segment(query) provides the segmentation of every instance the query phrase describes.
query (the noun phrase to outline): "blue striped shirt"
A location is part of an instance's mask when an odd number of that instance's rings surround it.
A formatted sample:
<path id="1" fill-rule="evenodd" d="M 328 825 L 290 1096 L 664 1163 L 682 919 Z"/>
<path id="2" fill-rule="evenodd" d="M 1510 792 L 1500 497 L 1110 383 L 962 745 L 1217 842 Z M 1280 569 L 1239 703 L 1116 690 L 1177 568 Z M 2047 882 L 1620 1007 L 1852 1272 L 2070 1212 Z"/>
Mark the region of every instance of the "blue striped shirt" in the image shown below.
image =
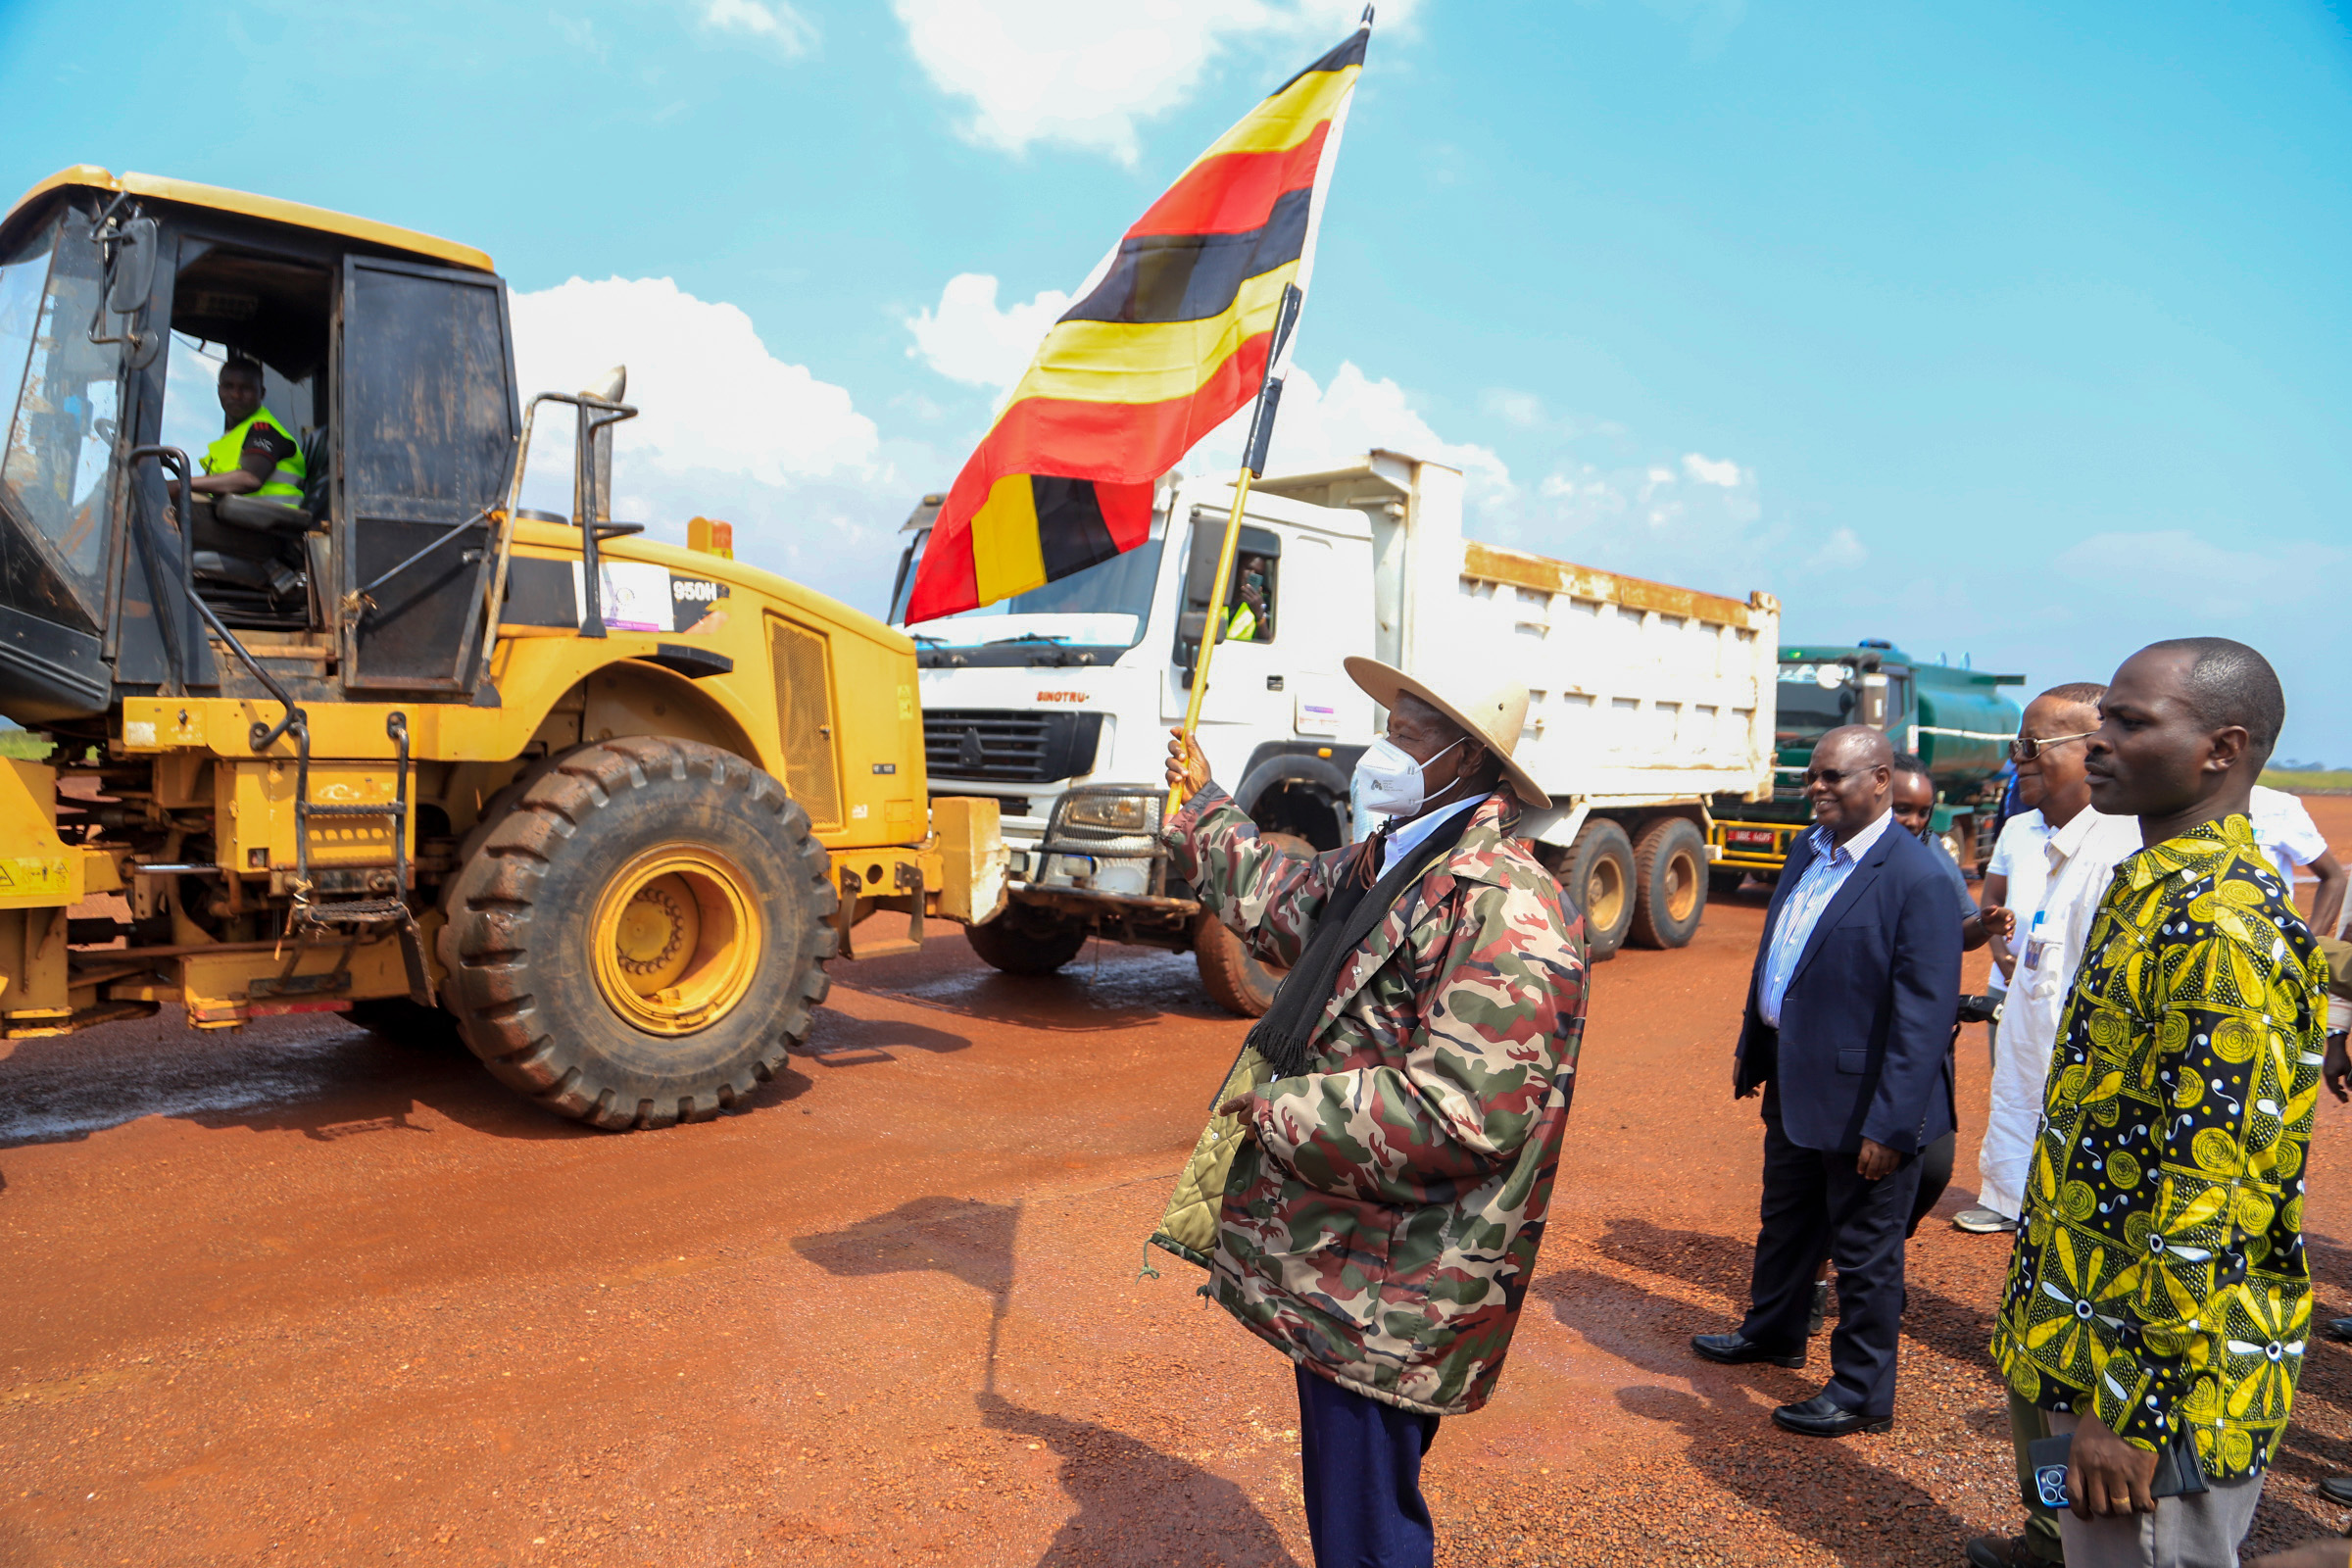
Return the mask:
<path id="1" fill-rule="evenodd" d="M 1818 919 L 1858 864 L 1893 821 L 1890 811 L 1886 811 L 1842 845 L 1835 844 L 1826 828 L 1816 824 L 1809 836 L 1815 855 L 1783 906 L 1771 939 L 1757 1008 L 1764 1023 L 1778 1029 L 1785 995 Z"/>

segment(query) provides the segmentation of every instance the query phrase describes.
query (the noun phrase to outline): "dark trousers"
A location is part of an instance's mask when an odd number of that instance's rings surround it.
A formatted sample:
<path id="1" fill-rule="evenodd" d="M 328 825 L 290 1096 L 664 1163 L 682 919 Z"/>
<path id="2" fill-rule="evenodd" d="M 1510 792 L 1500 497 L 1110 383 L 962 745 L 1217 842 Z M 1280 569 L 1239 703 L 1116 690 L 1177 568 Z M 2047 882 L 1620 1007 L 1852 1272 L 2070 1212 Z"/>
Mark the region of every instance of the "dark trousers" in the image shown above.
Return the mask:
<path id="1" fill-rule="evenodd" d="M 1435 1534 L 1418 1485 L 1421 1462 L 1436 1435 L 1441 1419 L 1373 1400 L 1300 1367 L 1297 1369 L 1300 1421 L 1303 1498 L 1316 1568 L 1431 1568 Z"/>
<path id="2" fill-rule="evenodd" d="M 1785 1133 L 1776 1097 L 1768 1088 L 1764 1105 L 1766 1132 L 1760 1223 L 1751 1281 L 1751 1307 L 1739 1333 L 1754 1344 L 1779 1352 L 1803 1349 L 1818 1261 L 1827 1253 L 1838 1269 L 1839 1319 L 1830 1344 L 1832 1377 L 1826 1391 L 1834 1403 L 1872 1418 L 1892 1415 L 1901 1312 L 1905 1233 L 1921 1175 L 1919 1158 L 1907 1156 L 1893 1174 L 1872 1183 L 1857 1173 L 1855 1153 L 1806 1149 L 1793 1144 Z"/>
<path id="3" fill-rule="evenodd" d="M 1948 1133 L 1924 1148 L 1919 1156 L 1920 1176 L 1905 1234 L 1907 1239 L 1915 1234 L 1920 1224 L 1935 1207 L 1949 1185 L 1954 1167 L 1956 1133 Z"/>

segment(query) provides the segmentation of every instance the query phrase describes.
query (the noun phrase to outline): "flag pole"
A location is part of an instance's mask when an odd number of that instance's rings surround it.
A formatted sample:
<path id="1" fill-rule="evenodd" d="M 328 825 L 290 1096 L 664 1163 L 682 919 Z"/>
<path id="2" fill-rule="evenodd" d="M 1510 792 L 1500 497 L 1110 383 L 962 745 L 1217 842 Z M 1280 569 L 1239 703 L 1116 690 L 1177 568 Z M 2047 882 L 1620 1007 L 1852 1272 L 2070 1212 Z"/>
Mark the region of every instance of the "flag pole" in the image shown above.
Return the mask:
<path id="1" fill-rule="evenodd" d="M 1275 372 L 1302 305 L 1303 294 L 1295 283 L 1285 285 L 1269 348 L 1267 371 L 1256 399 L 1243 460 L 1235 480 L 1233 501 L 1222 542 L 1205 624 L 1198 647 L 1182 732 L 1189 738 L 1196 732 L 1207 687 L 1212 654 L 1222 635 L 1228 589 L 1238 553 L 1239 534 L 1252 480 L 1262 475 L 1283 381 Z M 1171 814 L 1183 806 L 1186 796 L 1181 784 L 1170 787 L 1165 810 Z"/>

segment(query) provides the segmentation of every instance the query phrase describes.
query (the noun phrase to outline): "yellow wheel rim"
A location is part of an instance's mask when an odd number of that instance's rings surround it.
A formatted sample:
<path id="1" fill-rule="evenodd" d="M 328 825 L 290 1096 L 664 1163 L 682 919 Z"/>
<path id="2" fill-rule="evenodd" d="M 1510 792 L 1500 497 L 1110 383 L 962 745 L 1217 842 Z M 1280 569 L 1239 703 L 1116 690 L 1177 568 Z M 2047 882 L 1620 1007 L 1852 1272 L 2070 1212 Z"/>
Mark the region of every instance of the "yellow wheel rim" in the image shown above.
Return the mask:
<path id="1" fill-rule="evenodd" d="M 599 899 L 592 929 L 595 975 L 606 1002 L 625 1020 L 648 1033 L 674 1036 L 696 1032 L 724 1018 L 749 991 L 759 969 L 764 930 L 745 874 L 728 858 L 706 846 L 675 844 L 645 851 L 619 868 Z"/>
<path id="2" fill-rule="evenodd" d="M 1679 851 L 1669 858 L 1666 868 L 1666 906 L 1670 918 L 1678 923 L 1689 919 L 1698 905 L 1700 878 L 1696 858 L 1690 852 Z"/>
<path id="3" fill-rule="evenodd" d="M 1598 857 L 1588 874 L 1586 909 L 1592 926 L 1603 932 L 1615 929 L 1624 913 L 1627 891 L 1623 868 L 1613 857 Z"/>

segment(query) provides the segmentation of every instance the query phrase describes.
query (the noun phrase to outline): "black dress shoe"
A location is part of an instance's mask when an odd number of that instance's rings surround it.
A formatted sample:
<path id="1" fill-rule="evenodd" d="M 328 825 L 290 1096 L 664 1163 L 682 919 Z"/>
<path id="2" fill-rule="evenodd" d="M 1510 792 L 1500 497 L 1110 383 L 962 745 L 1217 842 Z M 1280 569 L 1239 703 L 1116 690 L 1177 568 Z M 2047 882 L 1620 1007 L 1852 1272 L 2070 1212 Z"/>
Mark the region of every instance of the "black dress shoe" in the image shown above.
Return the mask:
<path id="1" fill-rule="evenodd" d="M 2339 1317 L 2328 1320 L 2326 1326 L 2326 1330 L 2329 1337 L 2338 1341 L 2352 1341 L 2352 1317 Z"/>
<path id="2" fill-rule="evenodd" d="M 1825 1326 L 1831 1296 L 1831 1286 L 1827 1280 L 1815 1282 L 1807 1328 L 1808 1338 L 1819 1335 Z"/>
<path id="3" fill-rule="evenodd" d="M 1891 1429 L 1891 1416 L 1873 1418 L 1835 1404 L 1825 1393 L 1807 1400 L 1776 1408 L 1771 1419 L 1782 1428 L 1804 1435 L 1835 1438 L 1862 1432 L 1879 1432 Z"/>
<path id="4" fill-rule="evenodd" d="M 2321 1479 L 2316 1485 L 2321 1494 L 2335 1502 L 2352 1504 L 2352 1476 L 2330 1476 Z"/>
<path id="5" fill-rule="evenodd" d="M 2059 1568 L 2063 1560 L 2045 1557 L 2035 1550 L 2030 1537 L 2021 1535 L 2013 1538 L 1982 1537 L 1973 1539 L 1965 1544 L 1965 1558 L 1972 1568 Z"/>
<path id="6" fill-rule="evenodd" d="M 1694 1351 L 1702 1357 L 1722 1364 L 1741 1364 L 1765 1362 L 1787 1368 L 1802 1368 L 1807 1360 L 1802 1348 L 1792 1353 L 1775 1352 L 1749 1342 L 1736 1332 L 1728 1334 L 1705 1334 L 1693 1336 L 1690 1343 Z"/>

